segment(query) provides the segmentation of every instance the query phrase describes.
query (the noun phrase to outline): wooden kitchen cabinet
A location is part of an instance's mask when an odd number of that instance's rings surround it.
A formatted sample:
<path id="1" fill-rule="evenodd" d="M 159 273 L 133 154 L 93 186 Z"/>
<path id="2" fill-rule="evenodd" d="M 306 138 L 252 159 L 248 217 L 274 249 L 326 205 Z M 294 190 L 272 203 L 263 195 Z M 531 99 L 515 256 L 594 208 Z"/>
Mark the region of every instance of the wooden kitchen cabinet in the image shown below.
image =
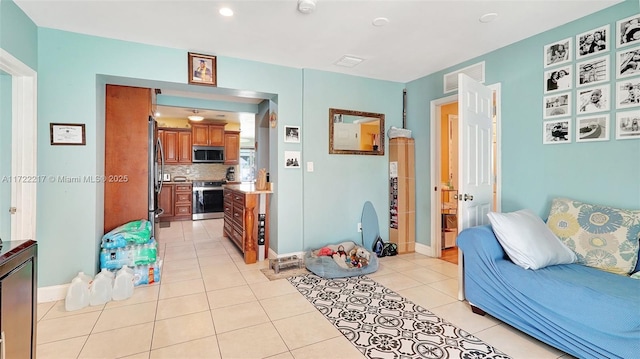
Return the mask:
<path id="1" fill-rule="evenodd" d="M 255 263 L 258 256 L 260 241 L 260 231 L 262 230 L 265 259 L 268 255 L 269 243 L 269 211 L 268 198 L 271 191 L 256 191 L 254 185 L 226 185 L 223 190 L 224 202 L 224 214 L 223 235 L 232 240 L 244 255 L 245 264 Z M 261 222 L 259 210 L 261 200 L 266 202 L 265 207 L 264 219 Z"/>
<path id="2" fill-rule="evenodd" d="M 174 196 L 175 188 L 173 184 L 164 183 L 162 187 L 161 191 L 159 195 L 159 206 L 163 209 L 163 213 L 159 217 L 161 221 L 170 221 L 174 216 Z"/>
<path id="3" fill-rule="evenodd" d="M 30 240 L 24 241 L 6 241 L 0 249 L 0 329 L 3 341 L 1 345 L 3 358 L 36 358 L 37 308 L 37 242 Z"/>
<path id="4" fill-rule="evenodd" d="M 192 220 L 192 197 L 193 197 L 191 184 L 175 184 L 174 204 L 175 208 L 173 220 Z"/>
<path id="5" fill-rule="evenodd" d="M 224 135 L 225 139 L 224 144 L 224 148 L 225 158 L 224 165 L 235 165 L 239 164 L 240 150 L 240 131 L 226 131 Z"/>
<path id="6" fill-rule="evenodd" d="M 163 128 L 158 134 L 161 139 L 162 143 L 164 158 L 166 164 L 187 163 L 191 163 L 192 159 L 191 136 L 192 138 L 191 130 L 187 129 Z"/>
<path id="7" fill-rule="evenodd" d="M 224 129 L 225 125 L 223 124 L 197 124 L 191 123 L 192 133 L 192 145 L 197 146 L 224 146 L 224 140 L 225 142 L 224 133 L 225 133 Z"/>

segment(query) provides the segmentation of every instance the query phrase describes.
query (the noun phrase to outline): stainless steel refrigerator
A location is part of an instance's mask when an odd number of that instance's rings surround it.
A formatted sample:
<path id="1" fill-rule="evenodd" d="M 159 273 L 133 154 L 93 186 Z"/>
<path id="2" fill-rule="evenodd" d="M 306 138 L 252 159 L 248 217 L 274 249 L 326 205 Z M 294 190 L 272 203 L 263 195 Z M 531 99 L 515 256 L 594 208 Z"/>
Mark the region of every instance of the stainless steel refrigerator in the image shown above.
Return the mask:
<path id="1" fill-rule="evenodd" d="M 158 135 L 158 128 L 156 120 L 151 116 L 149 116 L 148 131 L 148 212 L 148 219 L 152 226 L 152 237 L 159 242 L 159 216 L 165 211 L 160 207 L 159 200 L 160 194 L 163 185 L 164 157 L 161 138 Z"/>

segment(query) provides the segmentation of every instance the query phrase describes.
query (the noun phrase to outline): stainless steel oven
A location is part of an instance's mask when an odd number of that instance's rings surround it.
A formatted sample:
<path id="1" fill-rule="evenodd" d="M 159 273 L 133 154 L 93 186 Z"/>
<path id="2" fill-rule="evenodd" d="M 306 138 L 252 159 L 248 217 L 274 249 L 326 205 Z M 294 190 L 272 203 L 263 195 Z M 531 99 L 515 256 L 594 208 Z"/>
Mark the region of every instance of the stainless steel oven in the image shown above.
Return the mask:
<path id="1" fill-rule="evenodd" d="M 196 220 L 218 218 L 224 218 L 224 206 L 223 187 L 224 181 L 192 181 L 193 197 L 192 219 Z"/>

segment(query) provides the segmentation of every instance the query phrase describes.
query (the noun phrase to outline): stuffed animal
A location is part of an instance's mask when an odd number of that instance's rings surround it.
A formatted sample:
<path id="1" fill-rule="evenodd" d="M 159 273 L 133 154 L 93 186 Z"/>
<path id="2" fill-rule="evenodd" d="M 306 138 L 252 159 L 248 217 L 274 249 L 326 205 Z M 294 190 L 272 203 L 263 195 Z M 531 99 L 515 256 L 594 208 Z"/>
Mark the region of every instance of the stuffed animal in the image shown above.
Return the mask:
<path id="1" fill-rule="evenodd" d="M 350 262 L 351 266 L 355 268 L 360 268 L 365 266 L 369 264 L 370 253 L 363 248 L 356 246 L 349 252 Z"/>

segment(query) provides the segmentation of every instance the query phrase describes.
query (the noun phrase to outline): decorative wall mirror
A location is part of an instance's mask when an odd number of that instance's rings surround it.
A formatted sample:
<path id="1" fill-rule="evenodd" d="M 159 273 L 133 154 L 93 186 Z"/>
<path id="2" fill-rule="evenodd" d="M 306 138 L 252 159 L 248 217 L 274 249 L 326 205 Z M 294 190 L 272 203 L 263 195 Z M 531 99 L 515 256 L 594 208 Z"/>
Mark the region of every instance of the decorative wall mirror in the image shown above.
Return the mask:
<path id="1" fill-rule="evenodd" d="M 383 114 L 329 108 L 329 154 L 336 154 L 384 155 L 384 142 L 385 115 Z"/>

